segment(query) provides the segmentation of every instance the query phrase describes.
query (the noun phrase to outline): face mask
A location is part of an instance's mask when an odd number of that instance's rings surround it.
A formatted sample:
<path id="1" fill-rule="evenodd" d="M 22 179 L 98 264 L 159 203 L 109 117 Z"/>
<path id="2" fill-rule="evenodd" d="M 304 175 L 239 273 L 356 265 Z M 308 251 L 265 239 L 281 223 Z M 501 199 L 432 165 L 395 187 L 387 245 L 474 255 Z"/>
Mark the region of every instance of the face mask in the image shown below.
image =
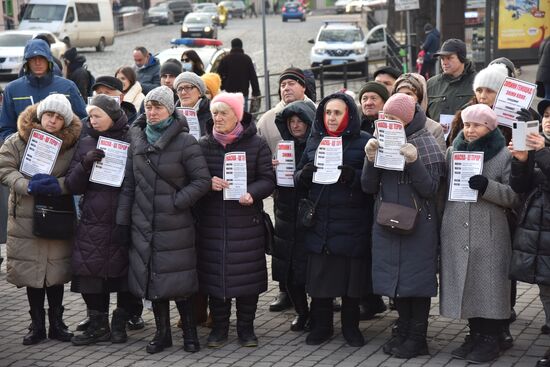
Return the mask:
<path id="1" fill-rule="evenodd" d="M 185 71 L 192 71 L 193 66 L 192 62 L 185 62 L 187 63 L 182 63 L 182 66 Z"/>

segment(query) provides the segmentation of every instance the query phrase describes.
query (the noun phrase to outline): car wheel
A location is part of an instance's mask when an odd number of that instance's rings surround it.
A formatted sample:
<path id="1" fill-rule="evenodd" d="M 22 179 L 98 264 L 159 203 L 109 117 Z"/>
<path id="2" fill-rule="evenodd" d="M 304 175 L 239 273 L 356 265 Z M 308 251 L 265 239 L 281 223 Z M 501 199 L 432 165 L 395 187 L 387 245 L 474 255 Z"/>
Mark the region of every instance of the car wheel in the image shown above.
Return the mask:
<path id="1" fill-rule="evenodd" d="M 67 37 L 63 39 L 63 42 L 66 44 L 67 48 L 71 48 L 70 39 Z"/>
<path id="2" fill-rule="evenodd" d="M 284 16 L 282 19 L 283 22 L 287 22 L 288 21 Z"/>
<path id="3" fill-rule="evenodd" d="M 303 17 L 301 19 L 302 22 L 306 21 L 306 19 L 307 18 Z"/>
<path id="4" fill-rule="evenodd" d="M 96 47 L 96 52 L 104 52 L 105 48 L 105 40 L 102 36 L 97 46 Z"/>

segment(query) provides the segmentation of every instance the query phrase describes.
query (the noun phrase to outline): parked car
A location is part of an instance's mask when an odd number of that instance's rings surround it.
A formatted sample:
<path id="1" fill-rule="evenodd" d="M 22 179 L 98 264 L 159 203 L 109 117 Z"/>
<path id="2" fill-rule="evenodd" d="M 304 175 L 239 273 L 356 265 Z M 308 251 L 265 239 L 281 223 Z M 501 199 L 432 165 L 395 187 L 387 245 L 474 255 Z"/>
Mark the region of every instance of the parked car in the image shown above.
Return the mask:
<path id="1" fill-rule="evenodd" d="M 190 0 L 170 0 L 167 1 L 169 9 L 173 12 L 175 21 L 178 22 L 182 21 L 188 14 L 193 12 L 193 7 Z"/>
<path id="2" fill-rule="evenodd" d="M 298 19 L 302 22 L 306 20 L 306 10 L 300 2 L 293 1 L 285 3 L 281 9 L 282 19 L 283 22 L 287 22 L 290 19 Z"/>
<path id="3" fill-rule="evenodd" d="M 182 38 L 180 39 L 173 39 L 171 42 L 172 47 L 164 50 L 155 55 L 161 65 L 167 60 L 172 58 L 175 59 L 180 60 L 183 53 L 188 50 L 192 49 L 197 52 L 205 67 L 205 72 L 216 72 L 223 57 L 228 54 L 230 50 L 222 47 L 223 45 L 221 41 L 212 39 Z"/>
<path id="4" fill-rule="evenodd" d="M 181 38 L 206 38 L 217 39 L 217 27 L 214 23 L 211 14 L 207 13 L 189 13 L 185 18 L 182 25 L 181 30 Z"/>
<path id="5" fill-rule="evenodd" d="M 245 14 L 245 11 L 246 7 L 243 1 L 237 0 L 224 0 L 226 1 L 222 1 L 217 5 L 222 5 L 227 8 L 229 16 L 229 18 L 239 18 L 243 19 Z"/>
<path id="6" fill-rule="evenodd" d="M 223 29 L 227 23 L 227 19 L 224 23 L 225 24 L 220 24 L 220 16 L 218 13 L 218 7 L 214 4 L 206 3 L 210 5 L 208 5 L 200 7 L 200 11 L 196 11 L 196 12 L 205 13 L 210 15 L 213 22 L 216 26 L 220 26 L 221 25 Z"/>
<path id="7" fill-rule="evenodd" d="M 346 5 L 352 0 L 337 0 L 334 5 L 337 14 L 341 14 L 346 12 Z"/>
<path id="8" fill-rule="evenodd" d="M 169 8 L 168 3 L 160 3 L 153 7 L 148 9 L 146 19 L 146 23 L 165 24 L 174 24 L 175 21 L 174 14 Z"/>
<path id="9" fill-rule="evenodd" d="M 9 30 L 7 31 L 0 32 L 0 75 L 15 77 L 17 76 L 22 66 L 24 59 L 24 48 L 27 42 L 40 34 L 46 35 L 51 45 L 52 55 L 58 58 L 60 58 L 67 49 L 66 44 L 60 40 L 52 33 L 47 31 L 33 30 Z"/>
<path id="10" fill-rule="evenodd" d="M 144 9 L 138 6 L 123 6 L 114 14 L 118 16 L 127 15 L 135 15 L 136 18 L 141 18 L 143 23 L 145 23 L 145 13 Z"/>
<path id="11" fill-rule="evenodd" d="M 196 3 L 192 4 L 193 12 L 200 12 L 204 7 L 213 6 L 217 6 L 216 3 L 212 2 L 209 2 L 205 3 Z"/>

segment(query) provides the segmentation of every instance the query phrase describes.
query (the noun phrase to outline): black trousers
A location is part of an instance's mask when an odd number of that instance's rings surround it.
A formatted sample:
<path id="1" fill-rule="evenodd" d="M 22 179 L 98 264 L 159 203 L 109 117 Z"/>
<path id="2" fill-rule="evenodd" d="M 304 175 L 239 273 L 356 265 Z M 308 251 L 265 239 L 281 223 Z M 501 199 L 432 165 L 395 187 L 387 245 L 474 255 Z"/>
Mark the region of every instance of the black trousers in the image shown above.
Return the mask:
<path id="1" fill-rule="evenodd" d="M 64 291 L 63 285 L 55 285 L 50 287 L 38 288 L 27 287 L 27 296 L 28 300 L 31 310 L 42 309 L 44 308 L 44 303 L 46 295 L 48 299 L 48 304 L 50 308 L 56 308 L 62 306 L 62 302 Z"/>
<path id="2" fill-rule="evenodd" d="M 504 325 L 508 324 L 508 319 L 499 319 L 477 318 L 470 318 L 468 319 L 470 330 L 474 333 L 478 333 L 486 335 L 495 335 L 499 334 L 502 330 Z"/>
<path id="3" fill-rule="evenodd" d="M 142 304 L 140 299 L 128 292 L 117 292 L 117 307 L 124 309 L 130 315 L 140 315 L 143 308 Z M 91 294 L 82 294 L 83 297 L 88 309 L 105 313 L 109 311 L 110 293 L 98 293 Z"/>
<path id="4" fill-rule="evenodd" d="M 404 320 L 408 320 L 418 322 L 427 322 L 428 320 L 431 301 L 431 297 L 401 297 L 399 298 L 395 298 L 395 303 L 400 319 Z"/>

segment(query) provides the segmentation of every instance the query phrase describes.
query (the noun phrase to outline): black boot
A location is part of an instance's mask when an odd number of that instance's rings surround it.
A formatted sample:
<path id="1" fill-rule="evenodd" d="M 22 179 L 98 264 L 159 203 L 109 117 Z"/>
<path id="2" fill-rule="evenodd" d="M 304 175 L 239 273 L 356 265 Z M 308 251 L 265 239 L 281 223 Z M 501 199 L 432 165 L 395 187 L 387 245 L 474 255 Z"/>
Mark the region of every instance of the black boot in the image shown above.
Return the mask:
<path id="1" fill-rule="evenodd" d="M 498 335 L 485 334 L 481 334 L 477 339 L 474 345 L 473 349 L 465 358 L 468 362 L 477 364 L 482 363 L 487 363 L 493 361 L 499 357 L 500 353 L 500 349 L 499 344 Z"/>
<path id="2" fill-rule="evenodd" d="M 253 296 L 237 297 L 236 301 L 237 329 L 239 344 L 244 347 L 254 347 L 258 346 L 258 340 L 254 331 L 254 322 L 258 299 L 258 295 L 251 295 Z"/>
<path id="3" fill-rule="evenodd" d="M 187 298 L 187 299 L 176 302 L 177 307 L 182 321 L 183 339 L 184 351 L 193 353 L 200 351 L 200 344 L 197 333 L 195 317 L 192 298 Z"/>
<path id="4" fill-rule="evenodd" d="M 152 302 L 156 328 L 156 332 L 154 338 L 146 347 L 146 351 L 151 354 L 157 353 L 162 351 L 166 348 L 172 346 L 172 338 L 170 324 L 169 305 L 169 301 L 164 300 L 162 301 L 154 301 Z"/>
<path id="5" fill-rule="evenodd" d="M 381 296 L 372 294 L 370 294 L 365 298 L 361 300 L 360 307 L 360 320 L 370 320 L 374 318 L 377 314 L 385 312 L 387 308 Z"/>
<path id="6" fill-rule="evenodd" d="M 508 320 L 504 320 L 502 324 L 502 331 L 499 335 L 499 346 L 502 352 L 509 349 L 513 347 L 513 338 L 510 332 L 510 326 L 509 328 L 510 323 Z"/>
<path id="7" fill-rule="evenodd" d="M 407 339 L 408 333 L 408 321 L 399 317 L 396 322 L 392 328 L 392 336 L 383 346 L 383 352 L 386 354 L 391 355 L 393 349 L 399 346 Z"/>
<path id="8" fill-rule="evenodd" d="M 342 302 L 341 317 L 342 333 L 344 337 L 348 344 L 353 347 L 360 347 L 364 345 L 365 341 L 363 336 L 359 328 L 360 315 L 359 306 L 359 299 L 355 298 L 343 297 Z"/>
<path id="9" fill-rule="evenodd" d="M 328 298 L 313 298 L 311 308 L 311 330 L 306 339 L 306 344 L 311 345 L 319 345 L 329 340 L 332 336 L 334 332 L 333 327 L 333 318 L 332 299 Z"/>
<path id="10" fill-rule="evenodd" d="M 41 309 L 31 309 L 30 314 L 32 322 L 28 333 L 23 340 L 23 345 L 31 345 L 39 343 L 41 341 L 46 339 L 45 320 L 45 311 L 42 307 Z"/>
<path id="11" fill-rule="evenodd" d="M 407 337 L 405 341 L 396 347 L 394 347 L 391 351 L 394 357 L 405 359 L 413 358 L 420 355 L 429 355 L 426 337 L 428 324 L 427 321 L 421 322 L 411 320 L 409 324 Z"/>
<path id="12" fill-rule="evenodd" d="M 467 357 L 469 353 L 471 353 L 480 335 L 478 332 L 471 330 L 469 334 L 466 335 L 464 341 L 462 345 L 452 351 L 451 354 L 454 358 L 463 359 Z"/>
<path id="13" fill-rule="evenodd" d="M 291 308 L 292 306 L 288 293 L 286 292 L 280 291 L 276 299 L 271 303 L 269 307 L 269 311 L 274 312 L 278 312 Z"/>
<path id="14" fill-rule="evenodd" d="M 128 340 L 126 329 L 126 325 L 128 318 L 128 314 L 125 309 L 120 308 L 116 308 L 113 312 L 111 323 L 111 343 L 124 343 Z"/>
<path id="15" fill-rule="evenodd" d="M 227 300 L 220 299 L 210 296 L 209 299 L 209 307 L 213 322 L 212 330 L 209 335 L 207 341 L 207 346 L 210 348 L 217 348 L 223 346 L 228 340 L 229 321 L 231 310 L 231 299 L 225 299 Z"/>
<path id="16" fill-rule="evenodd" d="M 67 326 L 64 323 L 62 318 L 64 310 L 64 306 L 60 306 L 56 307 L 50 307 L 48 311 L 49 326 L 48 337 L 50 339 L 54 339 L 65 342 L 70 342 L 74 334 L 69 331 Z"/>
<path id="17" fill-rule="evenodd" d="M 545 355 L 537 362 L 536 367 L 550 367 L 550 347 L 545 353 Z"/>
<path id="18" fill-rule="evenodd" d="M 309 331 L 309 309 L 308 305 L 307 296 L 304 289 L 289 289 L 289 293 L 297 315 L 291 324 L 290 329 L 292 331 Z"/>
<path id="19" fill-rule="evenodd" d="M 90 321 L 89 314 L 90 310 L 88 308 L 87 310 L 87 315 L 86 319 L 83 320 L 77 324 L 76 331 L 84 331 L 89 327 Z"/>
<path id="20" fill-rule="evenodd" d="M 88 328 L 82 334 L 74 336 L 71 340 L 72 344 L 77 346 L 95 344 L 93 343 L 104 342 L 109 341 L 111 336 L 109 325 L 109 318 L 107 312 L 103 312 L 92 310 L 91 309 L 89 313 L 90 319 L 90 323 Z"/>

